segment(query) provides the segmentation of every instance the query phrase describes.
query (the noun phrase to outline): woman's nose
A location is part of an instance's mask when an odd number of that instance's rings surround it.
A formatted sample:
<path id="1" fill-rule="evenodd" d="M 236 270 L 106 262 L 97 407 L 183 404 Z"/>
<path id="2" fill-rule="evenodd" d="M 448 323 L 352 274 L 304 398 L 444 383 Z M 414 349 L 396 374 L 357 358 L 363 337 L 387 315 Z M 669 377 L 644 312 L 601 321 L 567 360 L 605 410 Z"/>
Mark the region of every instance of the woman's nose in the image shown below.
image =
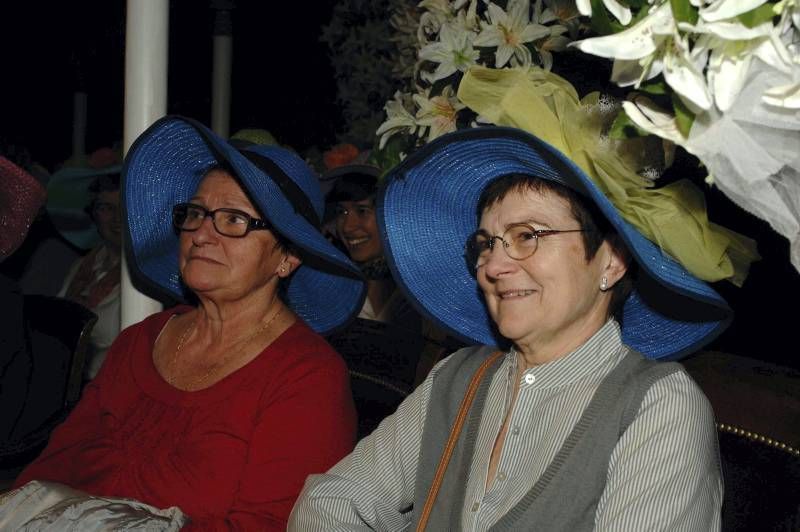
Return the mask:
<path id="1" fill-rule="evenodd" d="M 216 239 L 218 233 L 213 223 L 213 217 L 209 216 L 206 216 L 201 223 L 200 227 L 196 230 L 192 232 L 192 242 L 196 245 L 200 245 Z"/>
<path id="2" fill-rule="evenodd" d="M 509 257 L 505 250 L 503 242 L 497 238 L 494 245 L 481 268 L 483 268 L 486 275 L 491 278 L 496 278 L 512 271 L 517 266 L 517 262 Z"/>
<path id="3" fill-rule="evenodd" d="M 347 212 L 346 214 L 342 214 L 342 220 L 341 224 L 342 228 L 345 233 L 358 227 L 360 222 L 358 217 L 355 213 L 351 212 Z"/>

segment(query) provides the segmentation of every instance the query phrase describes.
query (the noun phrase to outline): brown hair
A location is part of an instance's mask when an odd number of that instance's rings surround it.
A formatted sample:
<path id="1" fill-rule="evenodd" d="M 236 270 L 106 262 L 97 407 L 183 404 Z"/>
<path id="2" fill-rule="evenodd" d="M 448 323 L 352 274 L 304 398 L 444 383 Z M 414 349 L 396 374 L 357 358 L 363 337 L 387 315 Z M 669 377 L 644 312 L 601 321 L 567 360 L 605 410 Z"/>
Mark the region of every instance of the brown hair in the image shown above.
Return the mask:
<path id="1" fill-rule="evenodd" d="M 476 215 L 479 220 L 485 210 L 499 203 L 511 192 L 523 193 L 530 190 L 539 193 L 551 193 L 565 200 L 569 206 L 572 215 L 584 231 L 581 233 L 585 251 L 585 258 L 588 263 L 595 255 L 604 241 L 608 242 L 612 249 L 621 256 L 628 266 L 626 273 L 613 287 L 609 307 L 609 314 L 621 319 L 621 313 L 623 305 L 633 288 L 635 273 L 635 262 L 630 260 L 631 256 L 621 238 L 611 224 L 594 203 L 575 191 L 559 183 L 530 175 L 520 174 L 508 174 L 497 178 L 484 189 L 477 204 Z"/>

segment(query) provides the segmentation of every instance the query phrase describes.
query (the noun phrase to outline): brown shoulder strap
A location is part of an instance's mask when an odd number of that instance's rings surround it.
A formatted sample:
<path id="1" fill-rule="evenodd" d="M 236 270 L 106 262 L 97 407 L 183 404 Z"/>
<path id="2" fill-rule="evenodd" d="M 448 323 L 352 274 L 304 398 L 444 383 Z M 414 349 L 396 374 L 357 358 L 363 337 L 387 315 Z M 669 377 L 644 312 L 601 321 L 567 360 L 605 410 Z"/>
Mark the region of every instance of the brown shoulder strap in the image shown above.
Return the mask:
<path id="1" fill-rule="evenodd" d="M 437 467 L 433 481 L 428 493 L 415 532 L 423 532 L 425 528 L 437 496 L 451 457 L 466 418 L 478 388 L 487 370 L 503 353 L 495 350 L 481 365 L 472 377 L 464 397 L 460 405 L 458 413 Z"/>

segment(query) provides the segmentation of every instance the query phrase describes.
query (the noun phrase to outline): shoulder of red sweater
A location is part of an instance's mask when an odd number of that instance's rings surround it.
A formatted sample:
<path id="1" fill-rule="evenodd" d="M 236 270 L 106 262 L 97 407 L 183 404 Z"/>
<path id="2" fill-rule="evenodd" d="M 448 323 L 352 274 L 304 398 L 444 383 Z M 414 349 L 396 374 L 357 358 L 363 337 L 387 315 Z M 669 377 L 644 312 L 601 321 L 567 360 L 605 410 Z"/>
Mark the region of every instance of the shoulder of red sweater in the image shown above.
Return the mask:
<path id="1" fill-rule="evenodd" d="M 294 365 L 305 362 L 317 365 L 326 365 L 336 368 L 345 368 L 344 361 L 335 349 L 329 344 L 325 338 L 314 331 L 304 322 L 299 319 L 278 338 L 276 346 L 288 357 L 286 361 Z"/>

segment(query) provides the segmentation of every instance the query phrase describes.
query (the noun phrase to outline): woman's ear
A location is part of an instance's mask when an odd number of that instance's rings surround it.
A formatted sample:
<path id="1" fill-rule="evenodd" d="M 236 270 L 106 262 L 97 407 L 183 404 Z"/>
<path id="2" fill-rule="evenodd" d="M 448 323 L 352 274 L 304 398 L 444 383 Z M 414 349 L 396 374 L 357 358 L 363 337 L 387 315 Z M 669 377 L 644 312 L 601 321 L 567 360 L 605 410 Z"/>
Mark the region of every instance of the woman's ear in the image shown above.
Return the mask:
<path id="1" fill-rule="evenodd" d="M 630 257 L 625 248 L 619 245 L 615 245 L 607 240 L 602 243 L 603 250 L 602 257 L 602 275 L 604 290 L 612 288 L 624 276 L 627 271 Z"/>
<path id="2" fill-rule="evenodd" d="M 277 270 L 277 275 L 282 278 L 285 278 L 289 276 L 302 264 L 302 260 L 294 254 L 288 253 L 284 255 L 283 260 L 279 264 Z"/>

